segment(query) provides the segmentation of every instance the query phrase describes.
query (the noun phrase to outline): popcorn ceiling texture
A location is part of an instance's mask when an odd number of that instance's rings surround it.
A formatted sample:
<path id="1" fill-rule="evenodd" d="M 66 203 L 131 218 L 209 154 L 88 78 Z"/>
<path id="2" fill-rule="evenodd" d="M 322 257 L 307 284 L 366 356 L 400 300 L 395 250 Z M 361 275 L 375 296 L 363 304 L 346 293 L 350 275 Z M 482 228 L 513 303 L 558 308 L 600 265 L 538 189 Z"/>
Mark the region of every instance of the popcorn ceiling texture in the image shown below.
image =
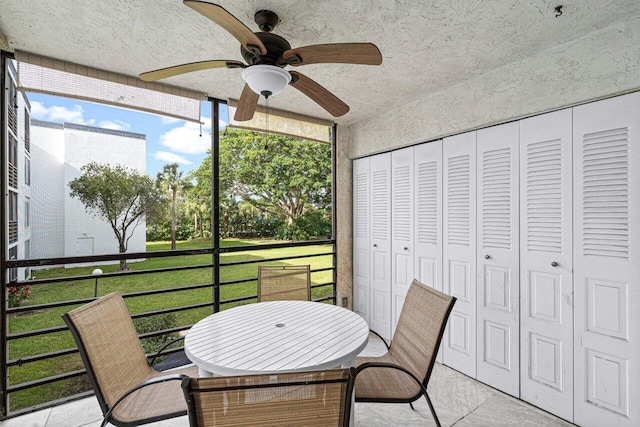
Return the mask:
<path id="1" fill-rule="evenodd" d="M 563 0 L 563 15 L 556 19 L 554 9 L 558 2 L 550 0 L 521 1 L 511 0 L 326 0 L 209 0 L 226 8 L 253 31 L 258 30 L 252 16 L 258 9 L 272 9 L 282 19 L 274 32 L 285 37 L 293 47 L 326 43 L 373 41 L 384 55 L 382 67 L 342 64 L 318 64 L 296 68 L 331 91 L 351 107 L 350 112 L 336 120 L 338 124 L 368 126 L 391 111 L 421 110 L 437 119 L 458 120 L 447 116 L 457 102 L 467 102 L 465 84 L 473 85 L 476 98 L 466 110 L 474 111 L 474 104 L 486 109 L 481 97 L 493 87 L 510 93 L 512 84 L 519 85 L 522 74 L 502 76 L 515 64 L 527 65 L 530 58 L 543 58 L 551 52 L 563 59 L 557 46 L 568 46 L 588 34 L 600 34 L 602 30 L 640 17 L 640 0 Z M 239 43 L 220 27 L 176 0 L 131 1 L 113 0 L 70 1 L 66 0 L 0 0 L 0 30 L 8 39 L 9 47 L 133 76 L 145 71 L 190 62 L 214 59 L 241 60 Z M 238 98 L 244 84 L 238 70 L 214 69 L 169 78 L 162 82 L 205 92 L 219 99 Z M 325 111 L 292 87 L 270 100 L 270 106 L 314 116 L 332 119 Z M 575 69 L 575 75 L 583 74 L 568 57 L 566 64 L 543 60 L 533 64 L 541 77 L 550 72 Z M 403 124 L 401 114 L 393 113 L 393 123 Z M 585 43 L 587 54 L 598 54 Z M 579 63 L 583 61 L 581 50 L 575 57 Z M 415 135 L 409 141 L 424 139 L 422 135 Z M 440 107 L 415 107 L 424 103 Z M 526 85 L 525 98 L 533 85 Z"/>
<path id="2" fill-rule="evenodd" d="M 434 139 L 531 115 L 617 94 L 640 89 L 640 18 L 628 22 L 616 24 L 583 37 L 548 49 L 530 58 L 525 58 L 428 95 L 380 115 L 363 120 L 351 126 L 351 159 Z"/>

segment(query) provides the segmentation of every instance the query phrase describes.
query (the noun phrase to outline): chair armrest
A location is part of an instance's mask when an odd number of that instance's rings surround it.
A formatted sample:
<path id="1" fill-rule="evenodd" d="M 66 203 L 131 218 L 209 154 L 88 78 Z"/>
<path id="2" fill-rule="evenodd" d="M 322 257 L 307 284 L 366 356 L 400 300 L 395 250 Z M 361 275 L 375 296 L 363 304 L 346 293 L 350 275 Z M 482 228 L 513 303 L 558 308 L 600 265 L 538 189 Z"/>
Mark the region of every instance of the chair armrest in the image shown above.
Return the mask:
<path id="1" fill-rule="evenodd" d="M 355 377 L 362 371 L 368 368 L 386 368 L 399 370 L 409 375 L 420 387 L 423 394 L 427 397 L 427 392 L 426 388 L 420 379 L 419 379 L 412 373 L 407 369 L 401 366 L 391 363 L 385 362 L 368 362 L 362 364 L 355 368 Z"/>
<path id="2" fill-rule="evenodd" d="M 386 341 L 381 335 L 374 331 L 370 329 L 369 332 L 372 333 L 381 339 L 381 340 L 385 345 L 388 351 L 389 349 L 390 351 L 390 346 L 388 345 Z"/>
<path id="3" fill-rule="evenodd" d="M 173 374 L 164 376 L 153 378 L 143 382 L 135 386 L 127 391 L 116 400 L 116 401 L 110 408 L 105 415 L 101 424 L 101 427 L 105 427 L 111 417 L 112 413 L 119 403 L 134 392 L 140 389 L 151 385 L 169 381 L 173 381 L 177 380 L 181 381 L 185 378 L 189 378 L 187 375 L 179 374 Z"/>
<path id="4" fill-rule="evenodd" d="M 164 344 L 157 352 L 153 357 L 149 363 L 150 366 L 152 366 L 157 358 L 161 355 L 161 352 L 167 348 L 169 346 L 179 341 L 184 340 L 185 336 L 181 336 L 179 337 L 171 340 Z"/>

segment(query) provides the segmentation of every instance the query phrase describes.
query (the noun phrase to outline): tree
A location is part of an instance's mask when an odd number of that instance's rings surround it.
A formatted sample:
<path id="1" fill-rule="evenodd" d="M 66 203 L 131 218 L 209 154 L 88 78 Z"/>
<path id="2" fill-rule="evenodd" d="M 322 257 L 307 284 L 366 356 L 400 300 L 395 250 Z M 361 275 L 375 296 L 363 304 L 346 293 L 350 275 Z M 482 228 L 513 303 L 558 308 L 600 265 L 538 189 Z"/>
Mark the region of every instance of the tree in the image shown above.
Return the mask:
<path id="1" fill-rule="evenodd" d="M 172 164 L 164 165 L 162 172 L 157 174 L 157 185 L 160 190 L 171 193 L 171 249 L 176 250 L 176 205 L 179 192 L 183 191 L 191 187 L 191 183 L 188 178 L 182 176 L 183 172 L 178 170 L 178 166 L 177 162 Z"/>
<path id="2" fill-rule="evenodd" d="M 81 168 L 82 175 L 69 183 L 71 197 L 79 199 L 93 216 L 107 221 L 111 227 L 118 242 L 118 253 L 125 253 L 130 239 L 135 229 L 145 219 L 145 213 L 154 211 L 159 208 L 159 196 L 153 181 L 146 175 L 140 174 L 136 171 L 121 165 L 110 165 L 91 162 Z M 127 270 L 127 261 L 123 259 L 120 262 L 120 270 Z"/>
<path id="3" fill-rule="evenodd" d="M 327 209 L 331 203 L 331 150 L 330 145 L 277 135 L 264 135 L 248 131 L 227 129 L 220 143 L 220 188 L 225 194 L 238 196 L 243 200 L 261 210 L 282 219 L 288 226 L 292 225 L 310 209 Z"/>

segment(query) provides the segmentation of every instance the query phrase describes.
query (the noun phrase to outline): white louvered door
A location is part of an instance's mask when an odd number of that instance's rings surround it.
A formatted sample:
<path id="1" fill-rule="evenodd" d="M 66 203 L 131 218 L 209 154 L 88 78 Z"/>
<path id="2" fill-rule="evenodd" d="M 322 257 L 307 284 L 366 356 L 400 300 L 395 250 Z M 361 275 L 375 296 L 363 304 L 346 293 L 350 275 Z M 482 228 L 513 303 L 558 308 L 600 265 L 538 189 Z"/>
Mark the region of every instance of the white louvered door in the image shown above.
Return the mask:
<path id="1" fill-rule="evenodd" d="M 574 152 L 574 237 L 575 347 L 575 423 L 585 426 L 640 426 L 640 310 L 640 92 L 623 96 L 581 106 L 574 108 L 573 148 Z"/>
<path id="2" fill-rule="evenodd" d="M 392 299 L 392 335 L 395 330 L 400 313 L 410 284 L 414 276 L 413 268 L 414 238 L 414 211 L 413 207 L 414 199 L 414 169 L 413 165 L 414 155 L 414 148 L 410 147 L 392 152 L 392 234 Z"/>
<path id="3" fill-rule="evenodd" d="M 371 255 L 370 262 L 370 303 L 369 322 L 370 328 L 386 339 L 391 339 L 391 205 L 391 153 L 384 153 L 370 158 L 370 173 L 371 215 L 369 220 L 371 225 L 370 244 Z"/>
<path id="4" fill-rule="evenodd" d="M 443 241 L 442 234 L 442 139 L 414 147 L 414 180 L 415 184 L 414 197 L 414 248 L 413 253 L 415 278 L 424 284 L 443 292 L 442 271 Z M 443 351 L 441 346 L 437 356 L 437 361 L 443 363 Z"/>
<path id="5" fill-rule="evenodd" d="M 370 261 L 371 255 L 370 232 L 370 188 L 369 157 L 353 160 L 353 299 L 353 309 L 368 322 L 369 318 L 370 294 Z"/>
<path id="6" fill-rule="evenodd" d="M 519 397 L 519 173 L 519 122 L 514 122 L 477 131 L 477 314 L 477 331 L 478 337 L 477 360 L 477 379 L 514 396 Z"/>
<path id="7" fill-rule="evenodd" d="M 458 298 L 450 315 L 442 345 L 444 363 L 472 377 L 476 378 L 476 185 L 476 132 L 471 132 L 443 139 L 443 235 L 443 291 Z"/>
<path id="8" fill-rule="evenodd" d="M 565 109 L 520 121 L 520 302 L 521 398 L 543 409 L 569 420 L 573 420 L 573 355 L 572 194 L 572 109 Z"/>

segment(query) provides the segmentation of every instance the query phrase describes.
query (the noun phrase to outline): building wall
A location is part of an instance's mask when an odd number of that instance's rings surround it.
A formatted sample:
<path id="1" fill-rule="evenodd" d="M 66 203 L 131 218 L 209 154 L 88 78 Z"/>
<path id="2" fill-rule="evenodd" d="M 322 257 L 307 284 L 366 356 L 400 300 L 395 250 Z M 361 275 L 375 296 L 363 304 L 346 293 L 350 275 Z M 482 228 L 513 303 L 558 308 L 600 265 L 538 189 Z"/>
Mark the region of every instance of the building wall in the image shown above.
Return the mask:
<path id="1" fill-rule="evenodd" d="M 18 236 L 16 242 L 11 242 L 7 238 L 9 251 L 8 255 L 13 258 L 12 254 L 15 250 L 15 259 L 24 259 L 28 251 L 27 247 L 31 247 L 31 228 L 27 220 L 26 211 L 26 203 L 31 200 L 31 185 L 27 182 L 25 173 L 26 169 L 25 159 L 29 158 L 30 154 L 25 147 L 25 137 L 28 125 L 28 118 L 30 114 L 30 104 L 24 93 L 16 92 L 15 100 L 6 99 L 7 103 L 17 106 L 17 128 L 15 134 L 7 126 L 7 142 L 9 136 L 16 138 L 17 142 L 16 150 L 17 154 L 16 158 L 17 178 L 17 187 L 11 187 L 8 192 L 17 194 L 17 214 Z M 12 61 L 7 68 L 7 74 L 6 85 L 11 85 L 16 88 L 16 71 Z M 29 274 L 29 269 L 21 268 L 15 271 L 18 280 L 23 280 L 27 278 Z M 3 230 L 8 230 L 6 223 Z M 4 93 L 9 93 L 6 87 Z M 10 159 L 7 153 L 7 159 Z M 8 149 L 8 145 L 4 149 Z M 9 203 L 7 199 L 7 207 Z"/>
<path id="2" fill-rule="evenodd" d="M 399 148 L 537 114 L 640 89 L 640 20 L 636 20 L 609 26 L 586 36 L 544 51 L 533 57 L 507 65 L 414 101 L 401 107 L 352 125 L 346 130 L 342 128 L 338 134 L 338 151 L 344 152 L 347 147 L 351 159 Z M 352 295 L 351 264 L 341 263 L 338 267 L 338 293 Z M 337 202 L 351 204 L 352 194 L 351 175 L 340 174 L 337 183 Z M 339 216 L 338 248 L 348 248 L 352 238 L 352 219 Z M 342 256 L 351 257 L 351 253 L 341 252 Z"/>
<path id="3" fill-rule="evenodd" d="M 37 157 L 33 165 L 39 169 L 34 189 L 37 193 L 32 199 L 38 199 L 38 228 L 34 232 L 34 239 L 42 243 L 40 257 L 97 255 L 118 253 L 118 243 L 113 231 L 107 222 L 97 218 L 87 211 L 80 201 L 70 196 L 69 182 L 82 175 L 81 167 L 90 162 L 105 163 L 112 165 L 119 164 L 146 174 L 146 136 L 138 134 L 97 128 L 67 123 L 63 125 L 32 121 L 33 145 L 37 146 Z M 134 231 L 128 245 L 128 252 L 144 252 L 146 247 L 146 225 L 143 220 Z M 48 209 L 49 215 L 39 215 Z"/>
<path id="4" fill-rule="evenodd" d="M 31 127 L 31 147 L 33 194 L 31 203 L 32 235 L 32 258 L 64 257 L 64 199 L 65 195 L 64 180 L 64 129 L 62 124 L 34 121 Z"/>

